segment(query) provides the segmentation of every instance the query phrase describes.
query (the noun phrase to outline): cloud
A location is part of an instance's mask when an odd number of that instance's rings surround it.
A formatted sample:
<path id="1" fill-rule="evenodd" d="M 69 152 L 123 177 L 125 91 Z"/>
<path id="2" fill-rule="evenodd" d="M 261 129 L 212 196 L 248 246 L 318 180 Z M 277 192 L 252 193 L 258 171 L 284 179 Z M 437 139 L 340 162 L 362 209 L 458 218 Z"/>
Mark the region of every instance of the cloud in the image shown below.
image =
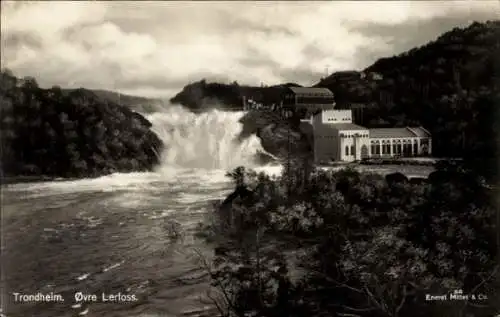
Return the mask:
<path id="1" fill-rule="evenodd" d="M 209 80 L 237 81 L 241 84 L 274 84 L 293 81 L 306 86 L 317 82 L 328 67 L 329 71 L 364 68 L 379 58 L 401 52 L 434 39 L 442 33 L 456 26 L 463 26 L 474 20 L 482 21 L 495 18 L 500 8 L 497 1 L 365 2 L 114 2 L 27 2 L 1 1 L 2 66 L 10 68 L 19 76 L 34 75 L 42 86 L 54 85 L 118 90 L 127 93 L 169 97 L 181 89 L 185 84 L 205 78 Z"/>
<path id="2" fill-rule="evenodd" d="M 474 21 L 498 20 L 500 7 L 499 2 L 495 1 L 489 1 L 482 4 L 480 0 L 476 7 L 470 8 L 460 4 L 452 9 L 451 13 L 445 10 L 445 14 L 433 16 L 432 18 L 420 19 L 409 19 L 404 23 L 399 24 L 395 29 L 394 25 L 378 23 L 364 23 L 354 24 L 349 28 L 353 32 L 360 33 L 374 40 L 389 44 L 376 50 L 371 46 L 366 46 L 365 49 L 358 51 L 355 57 L 360 68 L 368 67 L 373 61 L 382 56 L 388 56 L 397 52 L 403 52 L 412 48 L 422 46 L 435 39 L 443 33 L 457 27 L 466 27 Z M 442 8 L 440 2 L 436 2 L 428 5 L 438 13 Z"/>

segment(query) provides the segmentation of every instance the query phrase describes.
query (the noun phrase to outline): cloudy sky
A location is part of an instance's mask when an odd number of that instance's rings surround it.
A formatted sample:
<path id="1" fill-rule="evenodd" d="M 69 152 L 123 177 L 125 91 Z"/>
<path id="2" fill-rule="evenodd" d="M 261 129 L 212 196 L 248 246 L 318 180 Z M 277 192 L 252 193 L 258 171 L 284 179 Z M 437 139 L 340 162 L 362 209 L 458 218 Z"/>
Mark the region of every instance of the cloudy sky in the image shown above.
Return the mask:
<path id="1" fill-rule="evenodd" d="M 365 1 L 337 2 L 211 2 L 118 2 L 41 2 L 1 1 L 1 65 L 10 69 L 18 76 L 35 76 L 41 86 L 84 87 L 116 90 L 125 93 L 157 97 L 170 97 L 179 91 L 185 84 L 202 79 L 230 82 L 236 80 L 241 84 L 274 84 L 288 82 L 310 85 L 316 82 L 328 71 L 360 69 L 368 66 L 378 58 L 395 54 L 426 43 L 456 26 L 465 26 L 475 20 L 480 21 L 500 18 L 500 0 L 473 1 L 404 1 L 370 2 Z"/>

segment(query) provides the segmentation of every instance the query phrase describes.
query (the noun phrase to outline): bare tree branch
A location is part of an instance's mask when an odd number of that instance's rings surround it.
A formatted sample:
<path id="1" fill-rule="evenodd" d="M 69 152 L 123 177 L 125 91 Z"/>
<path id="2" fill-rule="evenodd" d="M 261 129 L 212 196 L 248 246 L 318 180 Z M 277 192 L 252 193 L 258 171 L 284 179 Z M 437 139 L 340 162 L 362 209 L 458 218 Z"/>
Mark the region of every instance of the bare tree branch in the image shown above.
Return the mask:
<path id="1" fill-rule="evenodd" d="M 406 301 L 408 293 L 407 292 L 407 287 L 405 284 L 403 287 L 403 293 L 401 301 L 397 308 L 396 308 L 394 316 L 399 316 L 399 314 Z"/>
<path id="2" fill-rule="evenodd" d="M 492 272 L 487 278 L 482 280 L 481 283 L 480 283 L 473 288 L 471 292 L 473 294 L 483 285 L 489 281 L 497 272 L 499 268 L 499 265 L 496 265 Z M 463 306 L 460 311 L 460 315 L 463 315 L 463 313 L 467 306 L 470 305 L 469 300 L 466 300 Z"/>
<path id="3" fill-rule="evenodd" d="M 220 291 L 221 291 L 228 306 L 235 312 L 237 311 L 227 291 L 221 284 L 219 281 L 216 281 L 216 285 L 219 286 Z M 194 249 L 195 252 L 198 256 L 203 265 L 204 269 L 208 271 L 211 277 L 215 276 L 211 269 L 210 266 L 203 255 L 202 255 L 200 251 L 196 249 Z"/>

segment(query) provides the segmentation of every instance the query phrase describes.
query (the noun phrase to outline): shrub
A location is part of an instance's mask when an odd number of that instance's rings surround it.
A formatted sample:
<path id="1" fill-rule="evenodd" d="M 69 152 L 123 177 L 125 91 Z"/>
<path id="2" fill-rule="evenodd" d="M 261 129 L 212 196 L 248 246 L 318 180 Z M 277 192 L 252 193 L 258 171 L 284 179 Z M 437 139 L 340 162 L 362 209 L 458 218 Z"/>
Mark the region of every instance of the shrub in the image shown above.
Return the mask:
<path id="1" fill-rule="evenodd" d="M 468 293 L 494 295 L 494 278 L 498 268 L 494 236 L 497 229 L 492 221 L 495 206 L 487 198 L 489 189 L 479 186 L 467 186 L 465 181 L 475 177 L 464 171 L 455 171 L 455 176 L 428 183 L 393 182 L 378 175 L 361 173 L 348 169 L 335 172 L 312 170 L 306 179 L 299 180 L 293 175 L 300 175 L 300 164 L 285 167 L 283 175 L 275 179 L 240 168 L 230 173 L 239 186 L 249 190 L 245 199 L 234 199 L 225 209 L 218 208 L 210 216 L 211 221 L 225 217 L 229 229 L 215 233 L 216 258 L 212 275 L 215 286 L 234 295 L 226 298 L 225 314 L 239 316 L 432 316 L 471 314 L 478 317 L 493 314 L 493 304 L 483 301 L 437 303 L 425 301 L 425 294 L 447 294 L 458 288 Z M 308 186 L 296 186 L 304 182 Z"/>

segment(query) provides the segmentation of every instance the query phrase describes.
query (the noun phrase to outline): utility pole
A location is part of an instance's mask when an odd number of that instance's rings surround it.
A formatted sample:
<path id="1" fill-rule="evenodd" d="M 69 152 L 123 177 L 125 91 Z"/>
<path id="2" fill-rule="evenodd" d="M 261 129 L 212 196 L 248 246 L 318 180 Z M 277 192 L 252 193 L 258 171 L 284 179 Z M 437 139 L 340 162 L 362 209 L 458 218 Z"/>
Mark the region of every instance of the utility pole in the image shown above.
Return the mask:
<path id="1" fill-rule="evenodd" d="M 494 195 L 496 198 L 496 202 L 495 200 L 494 205 L 496 209 L 496 229 L 497 255 L 498 263 L 500 263 L 500 187 L 494 185 L 493 190 L 493 191 L 498 193 Z"/>
<path id="2" fill-rule="evenodd" d="M 497 197 L 497 201 L 495 202 L 497 223 L 496 229 L 497 237 L 497 253 L 498 263 L 500 263 L 500 189 L 498 186 L 494 186 L 494 191 L 498 192 L 497 193 L 497 195 L 494 195 Z"/>
<path id="3" fill-rule="evenodd" d="M 287 148 L 286 169 L 286 175 L 287 179 L 285 180 L 287 184 L 287 191 L 288 201 L 290 201 L 292 189 L 291 191 L 292 184 L 291 173 L 291 120 L 291 116 L 289 111 L 286 111 L 282 110 L 280 117 L 287 122 L 287 141 L 288 145 Z"/>

